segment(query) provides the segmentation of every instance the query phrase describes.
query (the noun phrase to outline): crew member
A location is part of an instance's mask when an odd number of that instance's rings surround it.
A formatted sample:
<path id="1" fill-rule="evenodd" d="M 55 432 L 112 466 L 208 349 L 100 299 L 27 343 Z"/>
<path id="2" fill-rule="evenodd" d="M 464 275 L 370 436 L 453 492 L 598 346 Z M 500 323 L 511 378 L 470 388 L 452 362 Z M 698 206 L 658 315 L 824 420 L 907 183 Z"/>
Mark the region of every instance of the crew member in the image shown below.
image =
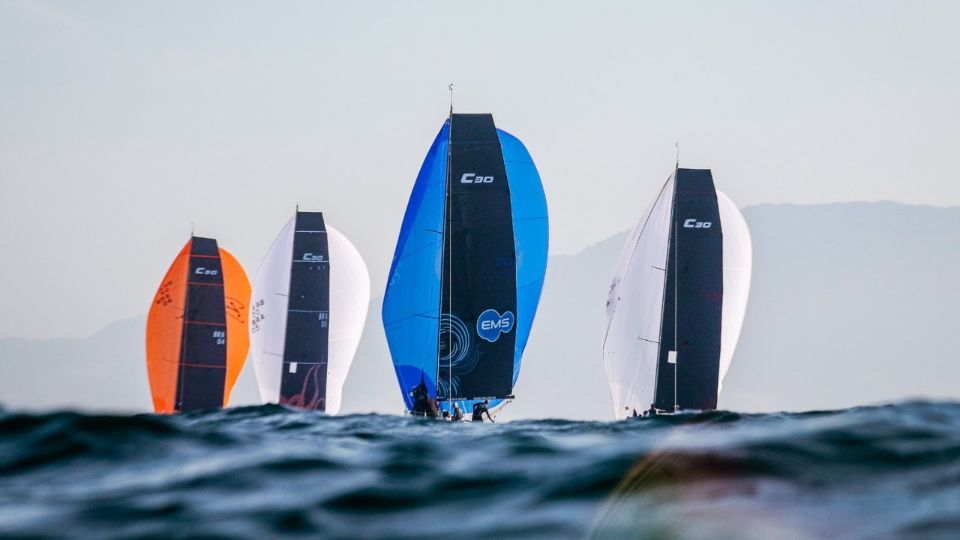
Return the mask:
<path id="1" fill-rule="evenodd" d="M 490 415 L 488 406 L 490 401 L 485 399 L 482 403 L 477 403 L 473 405 L 472 421 L 477 422 L 477 421 L 482 422 L 483 420 L 483 415 L 486 414 L 487 418 L 492 422 L 494 422 L 493 418 Z"/>
<path id="2" fill-rule="evenodd" d="M 414 405 L 411 413 L 416 416 L 422 416 L 436 418 L 438 413 L 434 400 L 430 399 L 427 387 L 423 379 L 420 384 L 415 387 L 411 393 L 414 401 Z"/>

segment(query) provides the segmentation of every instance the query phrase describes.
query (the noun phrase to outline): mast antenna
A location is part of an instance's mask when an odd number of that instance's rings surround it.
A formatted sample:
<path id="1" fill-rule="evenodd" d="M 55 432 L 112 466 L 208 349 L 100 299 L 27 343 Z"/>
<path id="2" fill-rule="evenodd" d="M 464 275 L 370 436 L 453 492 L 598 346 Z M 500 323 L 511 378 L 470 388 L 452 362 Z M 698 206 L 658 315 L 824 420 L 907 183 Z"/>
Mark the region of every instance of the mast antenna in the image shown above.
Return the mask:
<path id="1" fill-rule="evenodd" d="M 191 237 L 194 237 L 195 227 L 195 225 L 193 221 L 191 221 L 190 224 L 191 230 L 190 228 L 191 234 L 190 232 Z"/>
<path id="2" fill-rule="evenodd" d="M 675 167 L 677 170 L 679 167 L 679 141 L 675 141 L 676 156 Z"/>
<path id="3" fill-rule="evenodd" d="M 450 94 L 450 113 L 452 116 L 453 112 L 453 99 L 454 85 L 455 84 L 451 83 L 448 85 L 448 89 Z"/>

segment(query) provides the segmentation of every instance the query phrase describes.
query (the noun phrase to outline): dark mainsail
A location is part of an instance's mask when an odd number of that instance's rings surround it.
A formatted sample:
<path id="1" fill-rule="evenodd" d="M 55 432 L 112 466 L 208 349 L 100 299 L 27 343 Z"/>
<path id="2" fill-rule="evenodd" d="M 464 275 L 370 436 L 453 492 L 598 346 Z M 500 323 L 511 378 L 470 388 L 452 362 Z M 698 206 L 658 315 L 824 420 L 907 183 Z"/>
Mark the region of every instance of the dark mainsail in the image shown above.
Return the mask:
<path id="1" fill-rule="evenodd" d="M 327 235 L 322 212 L 296 212 L 287 318 L 280 395 L 280 403 L 307 409 L 325 410 L 328 352 L 330 287 L 329 283 L 330 271 Z"/>
<path id="2" fill-rule="evenodd" d="M 723 294 L 723 239 L 716 192 L 710 170 L 677 169 L 667 264 L 655 401 L 656 408 L 673 411 L 675 404 L 684 409 L 711 410 L 717 407 Z M 668 362 L 671 350 L 677 350 L 676 364 Z"/>
<path id="3" fill-rule="evenodd" d="M 451 118 L 441 284 L 438 378 L 438 398 L 442 400 L 462 400 L 507 397 L 512 390 L 516 333 L 514 329 L 517 310 L 516 258 L 510 192 L 500 141 L 491 114 L 452 114 Z"/>
<path id="4" fill-rule="evenodd" d="M 226 368 L 226 318 L 224 307 L 223 271 L 216 239 L 193 237 L 191 242 L 181 343 L 175 410 L 184 411 L 222 407 Z"/>

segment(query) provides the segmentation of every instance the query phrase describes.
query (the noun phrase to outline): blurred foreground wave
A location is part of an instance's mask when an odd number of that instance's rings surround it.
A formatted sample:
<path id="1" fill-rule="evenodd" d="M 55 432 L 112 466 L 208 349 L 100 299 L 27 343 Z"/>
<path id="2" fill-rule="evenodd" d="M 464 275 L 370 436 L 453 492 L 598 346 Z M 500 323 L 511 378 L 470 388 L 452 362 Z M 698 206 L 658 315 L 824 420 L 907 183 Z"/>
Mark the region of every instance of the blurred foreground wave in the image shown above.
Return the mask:
<path id="1" fill-rule="evenodd" d="M 69 412 L 45 414 L 0 413 L 0 536 L 101 537 L 188 537 L 471 538 L 520 537 L 543 538 L 793 538 L 960 537 L 960 403 L 907 402 L 902 404 L 807 413 L 755 414 L 715 412 L 619 422 L 519 421 L 502 424 L 455 424 L 382 415 L 332 417 L 275 406 L 247 407 L 167 417 L 92 415 Z"/>

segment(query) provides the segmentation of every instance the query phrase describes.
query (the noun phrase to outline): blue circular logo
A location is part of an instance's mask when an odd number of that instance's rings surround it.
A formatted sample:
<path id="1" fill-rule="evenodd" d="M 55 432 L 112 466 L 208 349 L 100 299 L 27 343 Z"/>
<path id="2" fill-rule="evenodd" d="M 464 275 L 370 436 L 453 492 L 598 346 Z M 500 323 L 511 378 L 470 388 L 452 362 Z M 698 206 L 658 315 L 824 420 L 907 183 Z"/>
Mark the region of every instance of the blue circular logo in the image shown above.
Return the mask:
<path id="1" fill-rule="evenodd" d="M 477 323 L 477 333 L 479 337 L 491 343 L 497 341 L 502 333 L 508 333 L 513 329 L 515 322 L 515 318 L 513 313 L 509 311 L 504 312 L 501 316 L 495 309 L 487 309 L 478 316 Z"/>

